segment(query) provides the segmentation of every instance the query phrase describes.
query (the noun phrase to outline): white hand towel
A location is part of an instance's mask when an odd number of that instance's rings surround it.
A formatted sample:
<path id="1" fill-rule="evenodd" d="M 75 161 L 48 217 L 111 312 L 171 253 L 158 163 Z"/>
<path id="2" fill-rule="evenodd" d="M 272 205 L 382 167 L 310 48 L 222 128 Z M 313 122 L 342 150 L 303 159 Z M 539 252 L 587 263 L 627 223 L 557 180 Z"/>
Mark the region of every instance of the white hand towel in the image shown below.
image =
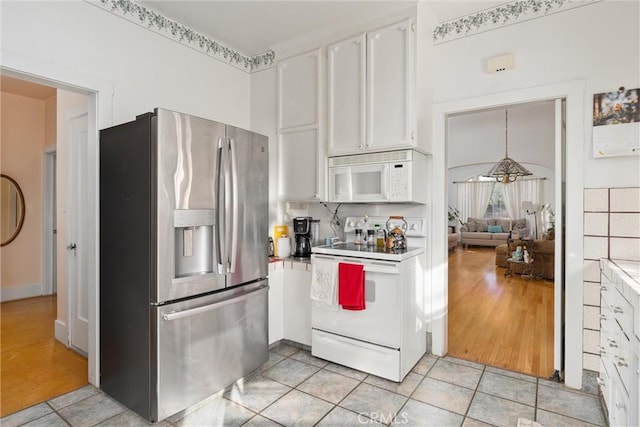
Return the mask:
<path id="1" fill-rule="evenodd" d="M 337 306 L 337 278 L 338 264 L 334 261 L 327 261 L 318 259 L 314 259 L 312 263 L 312 279 L 310 293 L 311 299 L 320 305 L 327 306 Z"/>

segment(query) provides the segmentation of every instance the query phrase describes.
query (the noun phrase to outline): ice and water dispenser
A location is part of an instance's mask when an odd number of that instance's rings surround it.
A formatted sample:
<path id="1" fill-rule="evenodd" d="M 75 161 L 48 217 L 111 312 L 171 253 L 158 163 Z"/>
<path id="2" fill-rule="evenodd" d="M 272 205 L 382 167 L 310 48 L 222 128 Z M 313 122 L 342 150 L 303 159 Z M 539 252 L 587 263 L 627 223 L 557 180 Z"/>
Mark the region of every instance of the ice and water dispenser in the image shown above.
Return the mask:
<path id="1" fill-rule="evenodd" d="M 210 273 L 214 272 L 214 267 L 213 263 L 214 253 L 213 229 L 214 225 L 215 211 L 207 209 L 189 209 L 187 210 L 174 210 L 174 217 L 175 249 L 175 278 L 185 277 Z"/>

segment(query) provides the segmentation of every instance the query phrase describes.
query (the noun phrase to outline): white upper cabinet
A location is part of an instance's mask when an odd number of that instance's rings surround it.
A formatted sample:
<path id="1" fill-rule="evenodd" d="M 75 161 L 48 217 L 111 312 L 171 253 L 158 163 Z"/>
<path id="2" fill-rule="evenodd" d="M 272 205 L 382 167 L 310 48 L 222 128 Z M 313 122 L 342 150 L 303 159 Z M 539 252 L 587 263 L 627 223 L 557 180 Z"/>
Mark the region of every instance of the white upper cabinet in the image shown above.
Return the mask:
<path id="1" fill-rule="evenodd" d="M 321 142 L 323 134 L 321 114 L 322 63 L 321 50 L 317 49 L 279 62 L 277 66 L 278 84 L 278 131 L 279 199 L 285 201 L 314 201 L 323 200 L 324 178 L 324 154 Z"/>
<path id="2" fill-rule="evenodd" d="M 327 104 L 328 126 L 328 155 L 355 153 L 365 150 L 379 150 L 415 147 L 415 114 L 413 110 L 413 98 L 415 55 L 415 33 L 412 19 L 404 21 L 333 44 L 328 47 L 328 100 Z"/>
<path id="3" fill-rule="evenodd" d="M 365 33 L 354 37 L 328 46 L 328 111 L 328 148 L 330 153 L 356 152 L 365 148 L 366 140 L 366 40 Z"/>
<path id="4" fill-rule="evenodd" d="M 317 50 L 279 62 L 278 67 L 279 99 L 278 129 L 283 130 L 305 126 L 317 126 L 319 114 L 319 70 L 320 51 Z"/>

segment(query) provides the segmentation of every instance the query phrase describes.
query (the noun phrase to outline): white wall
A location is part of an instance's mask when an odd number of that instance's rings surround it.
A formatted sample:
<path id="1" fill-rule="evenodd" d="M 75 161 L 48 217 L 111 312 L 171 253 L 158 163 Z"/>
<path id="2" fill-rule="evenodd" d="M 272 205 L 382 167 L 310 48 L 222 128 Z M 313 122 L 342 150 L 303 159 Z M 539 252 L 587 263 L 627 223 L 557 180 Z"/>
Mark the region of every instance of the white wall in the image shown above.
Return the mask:
<path id="1" fill-rule="evenodd" d="M 567 109 L 567 148 L 569 155 L 567 185 L 567 257 L 564 270 L 567 278 L 566 351 L 567 386 L 580 388 L 582 380 L 582 326 L 583 270 L 581 265 L 583 249 L 582 189 L 589 187 L 637 187 L 640 182 L 638 157 L 592 159 L 591 124 L 592 98 L 594 93 L 616 90 L 620 85 L 629 88 L 639 87 L 640 40 L 638 22 L 640 3 L 633 1 L 603 1 L 567 11 L 477 34 L 435 46 L 431 61 L 439 66 L 433 69 L 435 110 L 433 150 L 435 171 L 446 175 L 443 141 L 446 134 L 443 127 L 445 111 L 461 111 L 460 105 L 473 105 L 468 109 L 480 109 L 489 105 L 499 106 L 552 94 L 556 97 L 568 96 Z M 492 74 L 483 73 L 486 58 L 512 52 L 515 56 L 515 70 Z M 434 248 L 434 297 L 442 294 L 435 303 L 443 304 L 447 293 L 439 282 L 446 274 L 440 264 L 444 243 L 438 243 Z M 444 223 L 442 216 L 447 208 L 440 199 L 442 178 L 435 176 L 433 219 L 435 224 Z M 606 35 L 609 24 L 615 22 L 615 43 Z M 446 336 L 446 325 L 439 321 L 437 334 Z M 436 342 L 434 331 L 434 346 L 442 347 L 442 342 Z M 478 105 L 485 100 L 487 105 Z"/>
<path id="2" fill-rule="evenodd" d="M 2 48 L 0 58 L 8 54 L 34 59 L 40 64 L 49 64 L 51 69 L 68 68 L 98 80 L 113 83 L 113 112 L 100 111 L 101 127 L 133 120 L 136 115 L 149 111 L 156 107 L 163 107 L 212 119 L 245 128 L 249 127 L 249 101 L 250 93 L 249 74 L 195 51 L 83 1 L 63 2 L 2 2 L 1 30 Z M 101 119 L 112 114 L 111 124 Z"/>
<path id="3" fill-rule="evenodd" d="M 584 112 L 585 141 L 584 139 L 584 187 L 604 187 L 639 186 L 638 157 L 594 159 L 592 155 L 592 95 L 597 93 L 617 90 L 619 86 L 634 88 L 640 86 L 640 31 L 638 25 L 640 3 L 636 1 L 604 1 L 593 4 L 437 45 L 433 62 L 439 65 L 433 69 L 434 89 L 434 101 L 439 102 L 579 79 L 584 80 L 586 85 Z M 485 59 L 509 52 L 515 54 L 515 70 L 500 73 L 488 74 L 483 71 Z M 615 43 L 611 40 L 610 25 L 615 26 Z"/>
<path id="4" fill-rule="evenodd" d="M 45 101 L 9 93 L 2 92 L 0 96 L 2 117 L 1 136 L 2 143 L 0 157 L 2 161 L 0 171 L 15 180 L 20 187 L 24 197 L 25 209 L 23 226 L 14 240 L 0 250 L 1 264 L 0 286 L 2 290 L 1 301 L 42 295 L 41 248 L 42 238 L 42 154 L 45 141 Z"/>

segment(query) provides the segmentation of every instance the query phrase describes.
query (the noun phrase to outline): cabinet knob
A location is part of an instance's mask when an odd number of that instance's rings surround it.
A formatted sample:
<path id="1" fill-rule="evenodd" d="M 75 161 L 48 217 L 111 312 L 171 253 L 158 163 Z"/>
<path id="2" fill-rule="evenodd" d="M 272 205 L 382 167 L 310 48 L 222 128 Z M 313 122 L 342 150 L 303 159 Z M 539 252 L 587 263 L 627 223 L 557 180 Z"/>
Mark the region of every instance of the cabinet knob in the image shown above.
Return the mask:
<path id="1" fill-rule="evenodd" d="M 415 133 L 413 130 L 410 134 L 410 136 L 411 140 L 415 140 Z"/>
<path id="2" fill-rule="evenodd" d="M 616 400 L 615 406 L 617 409 L 621 409 L 625 408 L 625 405 L 620 402 L 617 402 Z"/>
<path id="3" fill-rule="evenodd" d="M 605 292 L 609 289 L 605 286 L 603 284 L 600 288 L 600 290 L 603 292 Z"/>
<path id="4" fill-rule="evenodd" d="M 606 385 L 605 380 L 599 377 L 596 380 L 599 386 L 600 385 L 601 387 L 605 387 Z"/>
<path id="5" fill-rule="evenodd" d="M 616 313 L 623 313 L 623 312 L 622 308 L 618 306 L 614 306 L 613 308 L 613 312 Z"/>
<path id="6" fill-rule="evenodd" d="M 604 347 L 600 346 L 598 346 L 598 348 L 600 355 L 606 354 L 606 349 Z"/>
<path id="7" fill-rule="evenodd" d="M 605 320 L 607 319 L 605 314 L 600 314 L 599 316 L 600 320 Z"/>
<path id="8" fill-rule="evenodd" d="M 608 340 L 609 342 L 609 347 L 616 348 L 618 347 L 617 342 L 616 344 L 615 340 Z"/>

